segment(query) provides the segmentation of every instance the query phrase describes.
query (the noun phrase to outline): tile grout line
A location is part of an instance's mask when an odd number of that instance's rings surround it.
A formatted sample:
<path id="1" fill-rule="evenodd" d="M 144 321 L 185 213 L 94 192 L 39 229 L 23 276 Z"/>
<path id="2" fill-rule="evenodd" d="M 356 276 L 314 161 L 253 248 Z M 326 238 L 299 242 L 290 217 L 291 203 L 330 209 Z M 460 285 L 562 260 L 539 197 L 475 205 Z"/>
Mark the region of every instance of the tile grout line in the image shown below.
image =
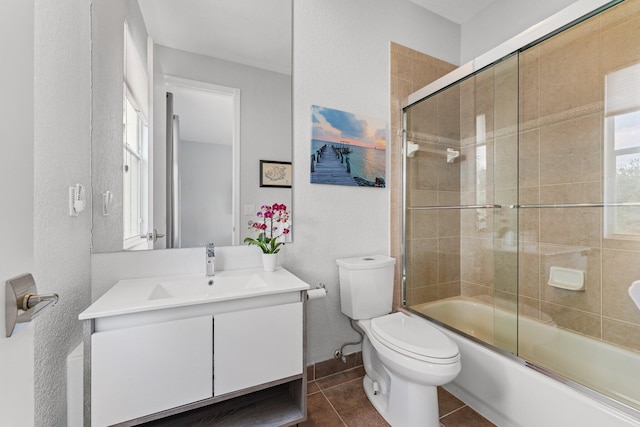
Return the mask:
<path id="1" fill-rule="evenodd" d="M 326 396 L 325 391 L 330 390 L 336 387 L 356 381 L 361 380 L 361 378 L 355 378 L 339 384 L 336 384 L 326 388 L 319 388 L 318 392 L 312 393 L 313 394 L 321 393 L 323 397 L 337 416 L 342 423 L 344 427 L 350 427 L 343 418 L 340 413 L 335 407 L 332 403 L 330 399 Z M 442 421 L 445 421 L 445 418 L 467 407 L 468 407 L 467 403 L 439 417 L 438 421 L 440 427 L 446 427 L 446 424 Z M 475 412 L 471 407 L 470 409 Z"/>
<path id="2" fill-rule="evenodd" d="M 469 405 L 464 404 L 464 405 L 447 413 L 447 414 L 440 416 L 440 421 L 446 417 L 453 414 L 454 413 L 459 411 L 468 406 Z"/>
<path id="3" fill-rule="evenodd" d="M 340 414 L 336 409 L 334 406 L 324 393 L 324 390 L 320 388 L 320 392 L 327 402 L 331 407 L 342 423 L 345 427 L 348 427 L 346 423 Z"/>
<path id="4" fill-rule="evenodd" d="M 357 377 L 359 378 L 354 378 L 338 384 L 332 385 L 328 387 L 323 388 L 318 385 L 318 386 L 320 389 L 320 391 L 329 390 L 342 385 L 350 383 L 356 381 L 362 381 L 362 378 L 364 377 Z"/>
<path id="5" fill-rule="evenodd" d="M 348 427 L 346 423 L 343 419 L 340 414 L 331 402 L 329 398 L 325 395 L 324 391 L 332 389 L 336 387 L 356 381 L 361 381 L 363 377 L 359 377 L 337 384 L 324 388 L 320 387 L 317 383 L 318 380 L 315 381 L 319 389 L 319 391 L 311 394 L 314 394 L 320 392 L 343 423 L 344 425 Z M 463 404 L 463 405 L 439 417 L 440 426 L 444 425 L 441 422 L 444 418 L 454 413 L 459 411 L 468 406 L 469 405 Z M 327 378 L 332 376 L 341 374 L 342 372 L 323 377 L 321 378 Z M 350 369 L 355 369 L 354 367 Z"/>
<path id="6" fill-rule="evenodd" d="M 344 369 L 322 377 L 314 379 L 316 380 L 314 381 L 318 381 L 323 379 L 332 377 L 334 376 L 343 374 L 357 369 L 363 367 L 363 365 L 357 365 L 352 367 Z"/>

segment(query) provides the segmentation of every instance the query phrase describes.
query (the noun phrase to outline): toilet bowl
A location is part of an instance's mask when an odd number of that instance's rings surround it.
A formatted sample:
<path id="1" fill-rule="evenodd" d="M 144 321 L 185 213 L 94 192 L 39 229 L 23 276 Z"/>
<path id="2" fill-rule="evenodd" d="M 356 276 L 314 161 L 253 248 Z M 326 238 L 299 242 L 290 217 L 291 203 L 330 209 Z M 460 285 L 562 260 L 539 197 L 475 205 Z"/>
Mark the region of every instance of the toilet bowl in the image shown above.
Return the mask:
<path id="1" fill-rule="evenodd" d="M 461 370 L 460 355 L 457 345 L 443 333 L 423 319 L 398 312 L 390 314 L 392 301 L 394 259 L 383 256 L 370 256 L 337 260 L 340 270 L 341 305 L 343 313 L 352 318 L 364 333 L 362 352 L 365 375 L 363 382 L 366 395 L 374 407 L 388 423 L 395 427 L 439 427 L 437 387 L 453 380 Z"/>
<path id="2" fill-rule="evenodd" d="M 461 367 L 458 347 L 442 333 L 422 319 L 410 317 L 402 313 L 394 313 L 382 317 L 356 322 L 365 333 L 365 339 L 362 350 L 365 373 L 363 384 L 366 395 L 378 412 L 393 426 L 405 426 L 436 427 L 440 425 L 436 387 L 450 382 L 459 374 Z M 404 334 L 392 335 L 393 342 L 387 341 L 386 333 L 404 332 Z M 422 332 L 423 336 L 416 335 Z"/>

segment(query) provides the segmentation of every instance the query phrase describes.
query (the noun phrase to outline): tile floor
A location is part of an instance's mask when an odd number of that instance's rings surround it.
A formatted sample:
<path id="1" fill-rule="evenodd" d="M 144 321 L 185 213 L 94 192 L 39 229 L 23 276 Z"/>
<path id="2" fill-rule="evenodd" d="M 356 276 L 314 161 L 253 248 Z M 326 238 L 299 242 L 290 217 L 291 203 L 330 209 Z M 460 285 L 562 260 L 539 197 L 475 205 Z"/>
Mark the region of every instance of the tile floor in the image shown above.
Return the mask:
<path id="1" fill-rule="evenodd" d="M 318 375 L 317 367 L 314 375 L 309 375 L 307 409 L 308 421 L 298 425 L 302 427 L 375 427 L 389 426 L 368 401 L 363 389 L 362 380 L 365 371 L 361 365 L 325 376 Z M 458 399 L 440 387 L 438 390 L 440 418 L 441 427 L 481 427 L 494 425 Z"/>

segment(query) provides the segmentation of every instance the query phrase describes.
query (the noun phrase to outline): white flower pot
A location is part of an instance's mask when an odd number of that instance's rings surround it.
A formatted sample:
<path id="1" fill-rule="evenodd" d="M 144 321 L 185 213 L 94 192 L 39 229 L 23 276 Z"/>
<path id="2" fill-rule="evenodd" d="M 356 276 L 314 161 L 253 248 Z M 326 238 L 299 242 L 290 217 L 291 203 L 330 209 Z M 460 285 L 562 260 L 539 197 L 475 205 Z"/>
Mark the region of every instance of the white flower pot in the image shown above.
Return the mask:
<path id="1" fill-rule="evenodd" d="M 263 265 L 264 271 L 268 272 L 272 272 L 275 271 L 276 266 L 277 262 L 277 254 L 269 254 L 263 253 L 262 256 Z"/>

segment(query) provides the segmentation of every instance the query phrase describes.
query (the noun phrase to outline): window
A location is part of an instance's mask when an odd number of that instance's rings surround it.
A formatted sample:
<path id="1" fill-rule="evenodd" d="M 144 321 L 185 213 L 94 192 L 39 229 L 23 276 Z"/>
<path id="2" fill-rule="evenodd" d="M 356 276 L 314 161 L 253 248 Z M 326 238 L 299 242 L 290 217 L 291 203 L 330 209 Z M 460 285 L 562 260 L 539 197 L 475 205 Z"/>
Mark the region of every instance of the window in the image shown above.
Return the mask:
<path id="1" fill-rule="evenodd" d="M 148 130 L 146 122 L 139 111 L 134 107 L 131 99 L 125 95 L 123 134 L 123 209 L 124 214 L 123 223 L 123 239 L 125 243 L 134 239 L 131 243 L 135 243 L 146 228 L 144 221 L 144 213 L 145 207 L 143 202 L 146 198 L 146 157 L 147 147 L 147 138 Z"/>
<path id="2" fill-rule="evenodd" d="M 139 52 L 144 52 L 144 45 L 136 46 L 128 27 L 125 22 L 124 31 L 124 67 L 123 102 L 123 234 L 123 249 L 147 249 L 150 243 L 143 237 L 153 228 L 151 224 L 151 207 L 149 202 L 152 184 L 149 179 L 150 161 L 150 149 L 148 141 L 148 125 L 147 118 L 149 114 L 148 82 L 146 67 Z"/>
<path id="3" fill-rule="evenodd" d="M 640 63 L 611 73 L 606 76 L 606 91 L 604 180 L 605 202 L 609 204 L 621 203 L 640 202 Z M 640 206 L 613 206 L 605 209 L 605 236 L 609 237 L 640 238 Z"/>

